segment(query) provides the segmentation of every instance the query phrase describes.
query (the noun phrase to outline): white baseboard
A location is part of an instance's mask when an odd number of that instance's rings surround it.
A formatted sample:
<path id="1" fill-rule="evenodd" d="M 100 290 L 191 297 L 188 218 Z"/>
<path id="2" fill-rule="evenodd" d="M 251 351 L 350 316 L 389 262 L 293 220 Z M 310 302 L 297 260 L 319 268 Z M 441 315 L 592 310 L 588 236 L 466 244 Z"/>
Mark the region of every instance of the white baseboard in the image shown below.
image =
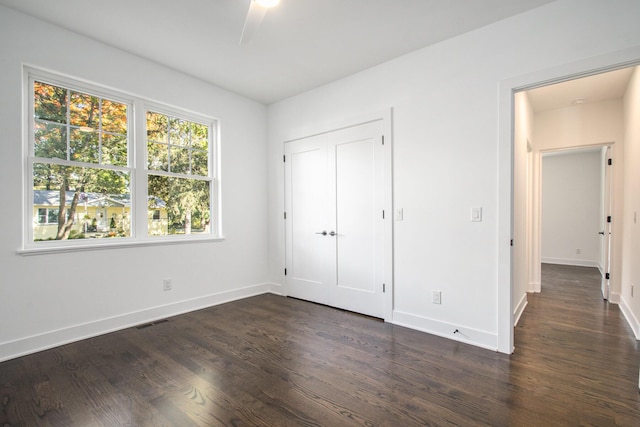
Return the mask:
<path id="1" fill-rule="evenodd" d="M 535 293 L 540 293 L 541 291 L 541 282 L 529 282 L 528 287 L 529 285 L 528 292 Z"/>
<path id="2" fill-rule="evenodd" d="M 636 317 L 624 298 L 620 298 L 619 307 L 628 323 L 632 329 L 634 333 L 636 340 L 640 340 L 640 321 Z"/>
<path id="3" fill-rule="evenodd" d="M 513 314 L 514 318 L 514 326 L 517 326 L 521 316 L 525 309 L 528 303 L 527 296 L 526 292 L 520 300 L 517 305 L 515 309 Z"/>
<path id="4" fill-rule="evenodd" d="M 540 260 L 544 264 L 554 264 L 575 266 L 594 267 L 598 269 L 599 265 L 598 261 L 595 261 L 576 259 L 552 258 L 548 257 L 544 257 Z"/>
<path id="5" fill-rule="evenodd" d="M 497 351 L 497 334 L 475 329 L 461 325 L 457 325 L 407 313 L 398 311 L 394 311 L 391 323 L 457 341 L 496 351 Z"/>
<path id="6" fill-rule="evenodd" d="M 76 325 L 31 336 L 8 342 L 0 343 L 0 362 L 51 348 L 123 329 L 177 315 L 241 299 L 266 293 L 280 294 L 281 286 L 270 283 L 265 283 L 218 293 L 165 305 Z"/>
<path id="7" fill-rule="evenodd" d="M 612 292 L 610 292 L 608 302 L 611 303 L 616 304 L 620 304 L 621 300 L 621 294 Z"/>

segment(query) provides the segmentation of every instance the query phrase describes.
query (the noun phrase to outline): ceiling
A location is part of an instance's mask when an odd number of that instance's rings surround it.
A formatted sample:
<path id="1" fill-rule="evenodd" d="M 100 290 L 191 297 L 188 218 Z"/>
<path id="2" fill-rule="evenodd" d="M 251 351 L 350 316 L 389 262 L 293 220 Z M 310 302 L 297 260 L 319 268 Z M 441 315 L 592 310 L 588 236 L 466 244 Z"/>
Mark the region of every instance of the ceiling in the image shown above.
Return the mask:
<path id="1" fill-rule="evenodd" d="M 269 104 L 352 74 L 421 48 L 546 4 L 554 0 L 282 0 L 279 6 L 269 11 L 249 44 L 240 46 L 239 41 L 250 0 L 20 0 L 0 0 L 1 4 L 116 47 L 264 103 Z"/>
<path id="2" fill-rule="evenodd" d="M 584 104 L 622 98 L 626 92 L 633 70 L 633 66 L 617 70 L 541 87 L 526 91 L 534 112 L 538 112 L 569 107 L 579 104 Z"/>

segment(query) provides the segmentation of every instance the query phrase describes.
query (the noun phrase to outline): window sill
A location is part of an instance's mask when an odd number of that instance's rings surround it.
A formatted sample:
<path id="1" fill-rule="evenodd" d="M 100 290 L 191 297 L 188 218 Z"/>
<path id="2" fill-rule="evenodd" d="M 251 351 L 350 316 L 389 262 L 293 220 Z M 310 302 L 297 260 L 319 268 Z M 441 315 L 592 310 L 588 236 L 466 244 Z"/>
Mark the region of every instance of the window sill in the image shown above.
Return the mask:
<path id="1" fill-rule="evenodd" d="M 188 244 L 225 241 L 224 236 L 212 237 L 214 236 L 198 237 L 185 237 L 159 238 L 140 240 L 128 239 L 121 241 L 95 244 L 97 243 L 84 243 L 59 245 L 53 242 L 43 242 L 43 246 L 32 246 L 25 248 L 18 249 L 17 254 L 24 256 L 40 255 L 56 253 L 62 253 L 77 252 L 95 250 L 104 250 L 151 246 L 162 246 Z"/>

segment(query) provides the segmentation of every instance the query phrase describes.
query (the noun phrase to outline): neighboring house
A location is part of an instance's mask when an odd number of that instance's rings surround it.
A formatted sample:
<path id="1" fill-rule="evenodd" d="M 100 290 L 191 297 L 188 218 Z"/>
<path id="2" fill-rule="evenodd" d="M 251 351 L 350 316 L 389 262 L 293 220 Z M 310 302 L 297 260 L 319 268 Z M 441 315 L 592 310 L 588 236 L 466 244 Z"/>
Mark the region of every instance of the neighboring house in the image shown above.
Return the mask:
<path id="1" fill-rule="evenodd" d="M 88 238 L 123 236 L 129 236 L 131 224 L 131 210 L 130 195 L 126 194 L 118 195 L 108 195 L 87 192 L 81 193 L 74 216 L 73 235 Z M 58 227 L 58 217 L 60 201 L 60 193 L 56 190 L 34 190 L 33 211 L 33 240 L 42 240 L 55 239 Z M 154 235 L 167 234 L 168 226 L 168 218 L 165 204 L 162 200 L 155 198 L 148 211 L 148 225 L 149 234 Z M 67 191 L 65 198 L 67 208 L 71 207 L 74 191 Z"/>

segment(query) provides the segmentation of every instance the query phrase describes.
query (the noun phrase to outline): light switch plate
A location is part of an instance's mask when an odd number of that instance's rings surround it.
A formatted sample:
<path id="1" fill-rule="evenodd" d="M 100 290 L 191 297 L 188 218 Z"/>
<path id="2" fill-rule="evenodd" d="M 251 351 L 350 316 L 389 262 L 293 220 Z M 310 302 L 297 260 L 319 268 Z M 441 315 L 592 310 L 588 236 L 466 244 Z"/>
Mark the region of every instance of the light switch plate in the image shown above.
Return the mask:
<path id="1" fill-rule="evenodd" d="M 482 207 L 473 207 L 471 213 L 471 218 L 472 222 L 481 222 L 482 220 Z"/>
<path id="2" fill-rule="evenodd" d="M 403 209 L 401 208 L 396 208 L 395 211 L 394 215 L 396 221 L 403 221 Z"/>

